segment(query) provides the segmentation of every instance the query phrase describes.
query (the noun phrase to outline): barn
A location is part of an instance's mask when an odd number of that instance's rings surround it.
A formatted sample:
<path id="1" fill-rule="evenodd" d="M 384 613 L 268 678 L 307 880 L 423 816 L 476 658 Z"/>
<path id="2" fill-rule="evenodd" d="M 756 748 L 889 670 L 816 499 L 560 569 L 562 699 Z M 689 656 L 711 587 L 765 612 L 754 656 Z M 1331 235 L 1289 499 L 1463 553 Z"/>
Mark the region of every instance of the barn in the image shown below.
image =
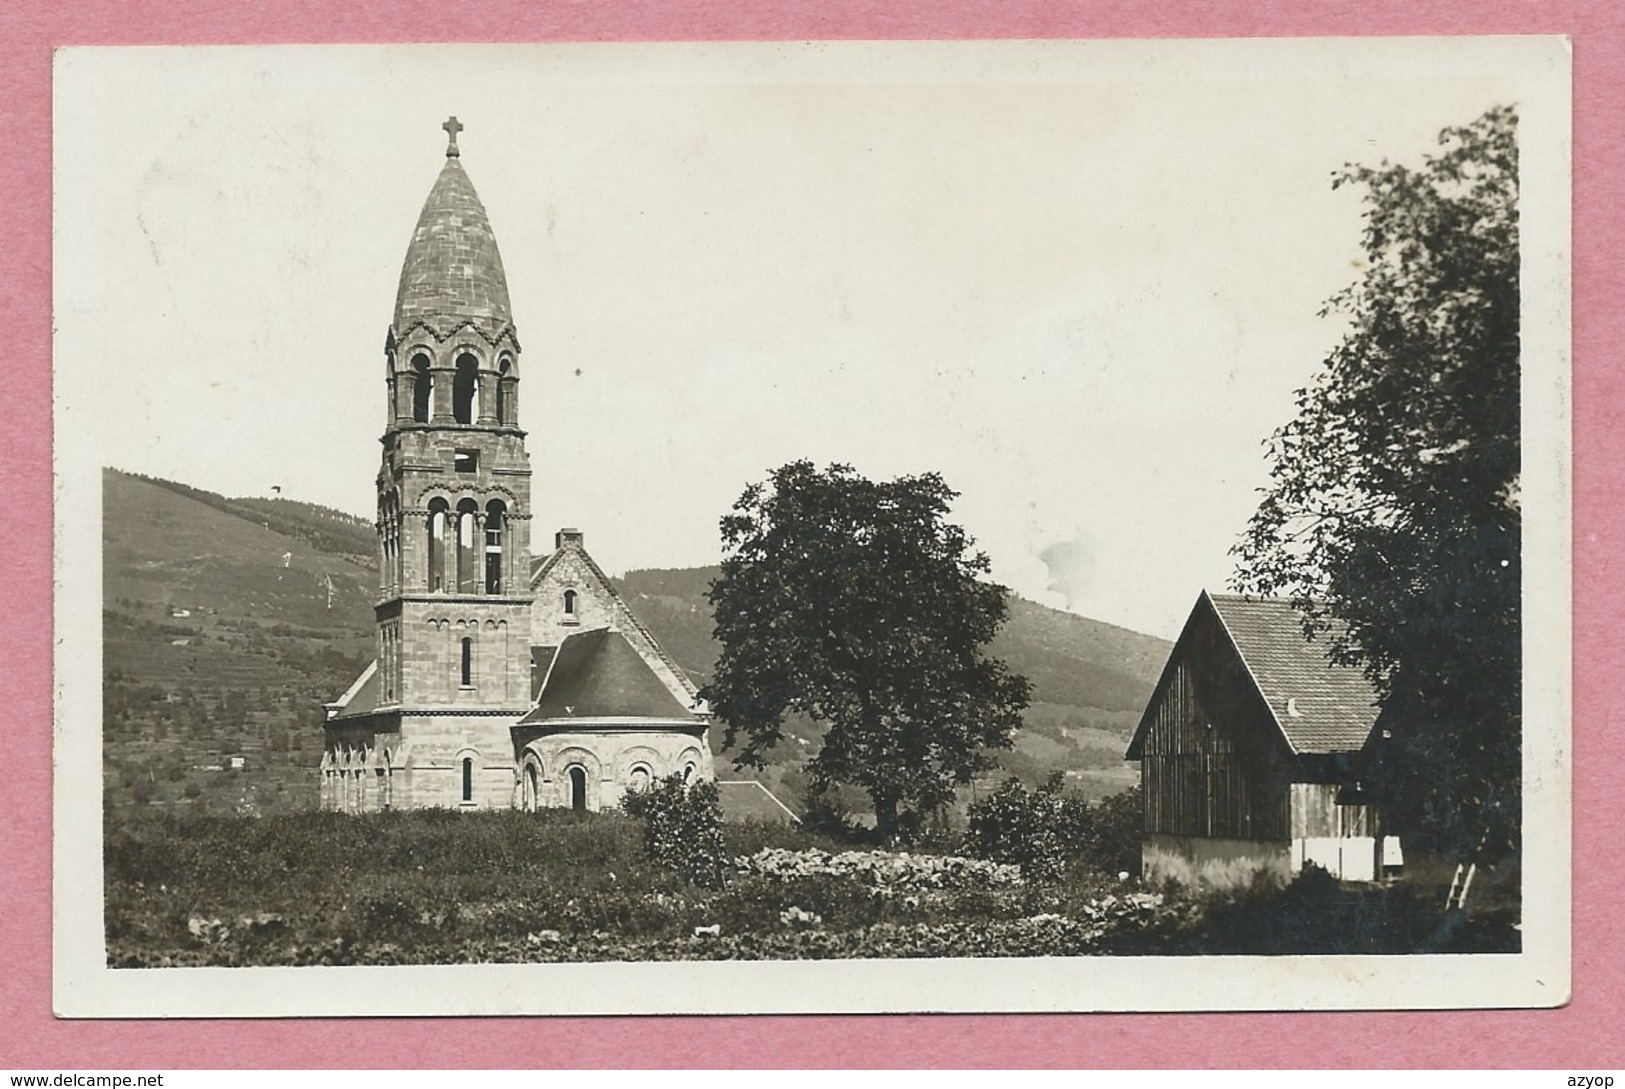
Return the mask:
<path id="1" fill-rule="evenodd" d="M 1143 869 L 1148 878 L 1264 868 L 1284 878 L 1311 862 L 1346 880 L 1375 880 L 1399 862 L 1399 840 L 1384 837 L 1379 814 L 1356 781 L 1361 752 L 1379 716 L 1376 692 L 1358 667 L 1333 662 L 1327 654 L 1334 632 L 1306 638 L 1302 613 L 1288 600 L 1201 593 L 1178 639 L 1131 740 L 1125 759 L 1140 762 L 1143 803 Z"/>

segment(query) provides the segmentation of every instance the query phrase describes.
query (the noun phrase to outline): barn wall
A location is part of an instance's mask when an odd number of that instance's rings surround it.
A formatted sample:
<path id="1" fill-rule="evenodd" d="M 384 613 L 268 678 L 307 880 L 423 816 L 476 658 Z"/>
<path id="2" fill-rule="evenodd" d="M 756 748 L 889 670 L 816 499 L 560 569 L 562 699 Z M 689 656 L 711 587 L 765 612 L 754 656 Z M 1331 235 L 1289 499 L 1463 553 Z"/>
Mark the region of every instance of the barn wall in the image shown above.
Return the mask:
<path id="1" fill-rule="evenodd" d="M 1280 757 L 1258 738 L 1262 731 L 1249 710 L 1241 706 L 1210 708 L 1199 698 L 1189 658 L 1178 662 L 1144 740 L 1141 763 L 1145 831 L 1148 835 L 1189 836 L 1284 843 L 1289 840 L 1288 803 Z"/>
<path id="2" fill-rule="evenodd" d="M 1142 879 L 1155 885 L 1169 880 L 1192 886 L 1202 884 L 1227 888 L 1247 887 L 1262 873 L 1284 884 L 1292 872 L 1292 859 L 1288 844 L 1201 836 L 1179 836 L 1156 834 L 1147 836 L 1142 845 Z"/>
<path id="3" fill-rule="evenodd" d="M 1337 784 L 1300 782 L 1291 784 L 1290 799 L 1293 874 L 1299 872 L 1308 861 L 1345 880 L 1375 880 L 1379 873 L 1377 829 L 1374 811 L 1367 805 L 1343 805 L 1338 803 L 1340 788 Z"/>
<path id="4" fill-rule="evenodd" d="M 1291 786 L 1291 838 L 1370 836 L 1374 834 L 1374 822 L 1371 807 L 1364 805 L 1342 805 L 1338 800 L 1342 787 L 1334 783 L 1294 782 Z"/>

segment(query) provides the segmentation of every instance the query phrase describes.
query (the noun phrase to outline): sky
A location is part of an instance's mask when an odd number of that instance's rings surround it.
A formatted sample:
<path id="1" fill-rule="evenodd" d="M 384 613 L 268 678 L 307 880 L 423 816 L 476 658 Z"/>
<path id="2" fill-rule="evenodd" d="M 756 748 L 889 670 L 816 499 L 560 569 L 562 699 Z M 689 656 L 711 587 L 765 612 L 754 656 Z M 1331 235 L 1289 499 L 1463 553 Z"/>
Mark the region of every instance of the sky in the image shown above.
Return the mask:
<path id="1" fill-rule="evenodd" d="M 521 416 L 532 461 L 533 540 L 573 525 L 608 571 L 716 563 L 719 519 L 748 485 L 790 459 L 848 463 L 872 478 L 936 470 L 960 494 L 952 513 L 991 557 L 994 577 L 1029 599 L 1172 638 L 1201 589 L 1224 589 L 1235 544 L 1268 479 L 1264 447 L 1343 330 L 1321 307 L 1359 275 L 1360 190 L 1330 184 L 1345 162 L 1420 161 L 1442 130 L 1525 94 L 1532 69 L 1511 39 L 1305 41 L 73 49 L 57 53 L 54 145 L 57 437 L 107 464 L 233 495 L 284 495 L 371 517 L 385 403 L 383 347 L 406 243 L 444 157 L 446 115 L 460 118 L 462 162 L 489 214 L 505 264 L 522 354 Z"/>

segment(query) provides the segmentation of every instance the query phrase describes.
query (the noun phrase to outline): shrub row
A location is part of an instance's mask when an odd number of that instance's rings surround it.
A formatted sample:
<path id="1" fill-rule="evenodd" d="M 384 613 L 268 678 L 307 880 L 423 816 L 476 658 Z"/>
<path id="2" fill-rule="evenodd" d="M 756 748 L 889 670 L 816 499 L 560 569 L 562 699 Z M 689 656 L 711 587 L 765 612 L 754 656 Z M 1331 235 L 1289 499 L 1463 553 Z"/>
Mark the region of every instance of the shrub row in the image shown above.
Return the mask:
<path id="1" fill-rule="evenodd" d="M 905 891 L 933 889 L 988 889 L 1020 883 L 1020 867 L 977 859 L 874 850 L 833 853 L 817 849 L 795 850 L 769 847 L 750 857 L 736 859 L 733 866 L 742 873 L 758 874 L 780 880 L 817 875 L 854 879 L 868 886 Z"/>

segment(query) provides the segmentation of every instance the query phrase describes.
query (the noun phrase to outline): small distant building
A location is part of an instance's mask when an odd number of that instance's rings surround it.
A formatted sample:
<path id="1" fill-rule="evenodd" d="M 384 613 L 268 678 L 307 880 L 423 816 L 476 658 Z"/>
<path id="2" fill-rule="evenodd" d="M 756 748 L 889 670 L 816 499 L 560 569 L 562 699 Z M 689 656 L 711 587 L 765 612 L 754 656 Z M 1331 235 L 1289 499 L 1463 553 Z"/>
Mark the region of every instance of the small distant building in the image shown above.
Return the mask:
<path id="1" fill-rule="evenodd" d="M 785 825 L 800 825 L 801 817 L 761 782 L 753 780 L 719 780 L 717 782 L 719 801 L 725 821 L 748 821 Z"/>
<path id="2" fill-rule="evenodd" d="M 1289 601 L 1203 593 L 1199 598 L 1176 643 L 1125 755 L 1140 764 L 1143 801 L 1143 862 L 1145 875 L 1245 862 L 1295 875 L 1311 862 L 1346 880 L 1375 880 L 1399 858 L 1397 839 L 1385 839 L 1380 816 L 1356 781 L 1362 752 L 1379 714 L 1376 692 L 1360 668 L 1331 661 L 1327 654 L 1334 632 L 1306 639 L 1303 614 Z"/>

